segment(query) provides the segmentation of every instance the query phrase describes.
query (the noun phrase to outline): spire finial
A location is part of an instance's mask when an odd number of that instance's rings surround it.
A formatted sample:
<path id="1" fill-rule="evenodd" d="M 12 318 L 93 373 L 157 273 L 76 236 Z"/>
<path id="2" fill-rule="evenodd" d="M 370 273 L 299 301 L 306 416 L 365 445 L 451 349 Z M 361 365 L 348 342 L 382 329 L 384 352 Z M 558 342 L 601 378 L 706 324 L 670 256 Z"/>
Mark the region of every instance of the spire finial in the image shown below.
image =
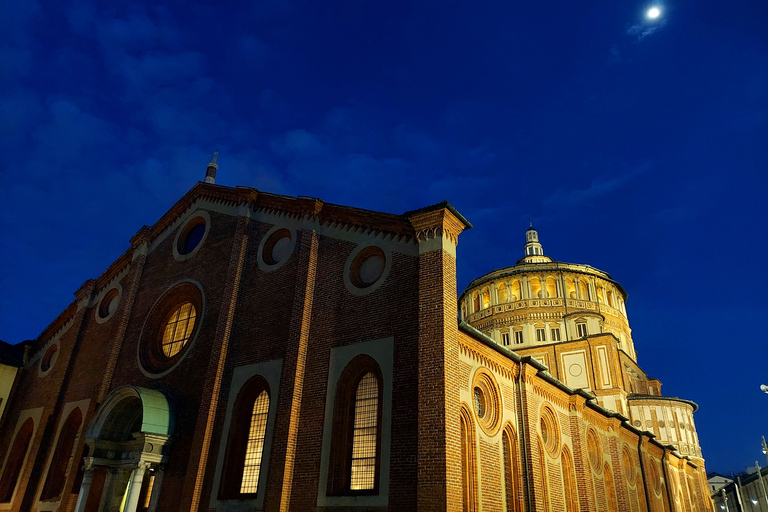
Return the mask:
<path id="1" fill-rule="evenodd" d="M 218 151 L 217 149 L 213 155 L 211 160 L 207 165 L 205 181 L 207 183 L 211 183 L 211 184 L 215 183 L 215 178 L 218 167 L 217 161 Z"/>

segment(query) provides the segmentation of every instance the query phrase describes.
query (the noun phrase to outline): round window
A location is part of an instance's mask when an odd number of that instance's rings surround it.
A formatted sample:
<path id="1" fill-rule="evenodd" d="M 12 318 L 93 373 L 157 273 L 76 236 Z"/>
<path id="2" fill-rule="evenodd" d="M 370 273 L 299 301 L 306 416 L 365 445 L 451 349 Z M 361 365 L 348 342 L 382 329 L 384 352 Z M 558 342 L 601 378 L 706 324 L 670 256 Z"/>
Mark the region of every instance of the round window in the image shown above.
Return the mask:
<path id="1" fill-rule="evenodd" d="M 350 279 L 353 285 L 359 288 L 366 288 L 377 282 L 383 275 L 386 263 L 386 257 L 382 249 L 376 246 L 369 246 L 358 253 L 357 257 L 354 259 L 350 268 Z"/>
<path id="2" fill-rule="evenodd" d="M 556 456 L 560 447 L 560 439 L 559 426 L 554 412 L 549 406 L 545 406 L 541 409 L 539 426 L 541 438 L 545 448 L 550 455 Z"/>
<path id="3" fill-rule="evenodd" d="M 263 247 L 262 258 L 267 265 L 274 265 L 281 262 L 289 256 L 293 247 L 291 233 L 288 229 L 283 228 L 276 231 L 269 237 Z"/>
<path id="4" fill-rule="evenodd" d="M 55 344 L 48 348 L 41 360 L 40 365 L 40 370 L 44 373 L 48 371 L 52 366 L 56 355 L 58 351 L 58 347 Z"/>
<path id="5" fill-rule="evenodd" d="M 587 448 L 589 461 L 591 466 L 594 471 L 599 472 L 601 468 L 602 452 L 598 435 L 594 428 L 589 428 L 587 432 Z"/>
<path id="6" fill-rule="evenodd" d="M 472 394 L 475 412 L 478 419 L 478 424 L 485 433 L 493 436 L 501 425 L 501 395 L 497 385 L 492 375 L 484 369 L 479 369 L 475 375 L 472 385 Z"/>
<path id="7" fill-rule="evenodd" d="M 634 484 L 636 475 L 636 472 L 632 456 L 626 445 L 622 452 L 622 464 L 625 474 L 625 476 L 629 484 Z"/>
<path id="8" fill-rule="evenodd" d="M 98 315 L 100 319 L 105 319 L 109 317 L 117 310 L 119 303 L 119 292 L 117 288 L 112 288 L 103 298 L 100 303 L 98 310 Z"/>
<path id="9" fill-rule="evenodd" d="M 171 369 L 182 359 L 194 340 L 200 326 L 200 316 L 202 312 L 202 296 L 199 289 L 193 283 L 183 283 L 174 287 L 164 294 L 157 302 L 148 316 L 141 338 L 139 350 L 139 356 L 142 367 L 151 374 L 163 374 Z"/>
<path id="10" fill-rule="evenodd" d="M 485 416 L 486 402 L 485 397 L 481 388 L 479 387 L 474 387 L 474 398 L 475 410 L 479 418 L 483 418 Z"/>
<path id="11" fill-rule="evenodd" d="M 206 228 L 205 218 L 201 217 L 194 217 L 185 226 L 178 240 L 177 250 L 180 255 L 185 255 L 189 254 L 196 249 L 201 242 L 205 234 Z"/>

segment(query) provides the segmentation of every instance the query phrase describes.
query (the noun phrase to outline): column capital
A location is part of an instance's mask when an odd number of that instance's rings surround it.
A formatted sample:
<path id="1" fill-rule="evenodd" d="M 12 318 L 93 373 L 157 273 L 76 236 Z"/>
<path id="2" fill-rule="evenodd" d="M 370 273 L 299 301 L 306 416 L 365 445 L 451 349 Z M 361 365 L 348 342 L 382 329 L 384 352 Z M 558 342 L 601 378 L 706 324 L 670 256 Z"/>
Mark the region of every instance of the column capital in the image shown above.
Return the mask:
<path id="1" fill-rule="evenodd" d="M 453 242 L 454 246 L 458 244 L 458 237 L 464 229 L 469 229 L 473 226 L 448 202 L 442 202 L 435 205 L 409 212 L 404 214 L 409 220 L 416 232 L 416 238 L 419 243 L 431 240 L 441 236 Z"/>

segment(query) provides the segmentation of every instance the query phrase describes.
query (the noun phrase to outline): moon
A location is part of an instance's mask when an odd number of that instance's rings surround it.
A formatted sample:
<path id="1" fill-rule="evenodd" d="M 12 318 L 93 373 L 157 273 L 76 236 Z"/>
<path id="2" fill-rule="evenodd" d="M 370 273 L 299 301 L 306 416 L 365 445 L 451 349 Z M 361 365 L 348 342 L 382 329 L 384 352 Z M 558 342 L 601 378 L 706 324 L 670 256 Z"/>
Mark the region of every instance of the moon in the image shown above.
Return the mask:
<path id="1" fill-rule="evenodd" d="M 654 6 L 654 7 L 649 8 L 646 13 L 646 17 L 649 19 L 654 19 L 658 18 L 661 14 L 661 9 L 658 7 Z"/>

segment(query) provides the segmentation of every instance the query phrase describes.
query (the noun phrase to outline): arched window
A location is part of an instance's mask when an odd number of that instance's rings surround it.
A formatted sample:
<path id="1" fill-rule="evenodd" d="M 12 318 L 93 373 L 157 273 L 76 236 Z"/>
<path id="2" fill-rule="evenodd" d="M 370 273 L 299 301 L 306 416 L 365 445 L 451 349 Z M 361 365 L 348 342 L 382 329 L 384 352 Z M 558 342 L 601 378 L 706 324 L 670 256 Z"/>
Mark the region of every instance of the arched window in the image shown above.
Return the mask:
<path id="1" fill-rule="evenodd" d="M 566 284 L 566 294 L 568 298 L 576 299 L 577 297 L 575 283 L 573 279 L 571 278 L 566 278 L 565 282 Z"/>
<path id="2" fill-rule="evenodd" d="M 488 288 L 487 288 L 483 291 L 482 298 L 482 306 L 484 309 L 489 307 L 490 305 L 490 292 Z"/>
<path id="3" fill-rule="evenodd" d="M 65 421 L 60 431 L 56 448 L 51 459 L 45 483 L 40 498 L 42 500 L 53 500 L 59 498 L 63 490 L 66 479 L 67 469 L 70 463 L 83 419 L 81 409 L 75 408 L 69 415 Z"/>
<path id="4" fill-rule="evenodd" d="M 571 455 L 567 447 L 563 447 L 561 455 L 561 464 L 563 475 L 566 512 L 578 512 L 579 508 L 577 492 L 577 486 L 575 478 L 574 467 Z"/>
<path id="5" fill-rule="evenodd" d="M 266 380 L 259 376 L 255 376 L 244 385 L 238 394 L 233 410 L 220 491 L 220 499 L 252 499 L 258 495 L 267 424 L 269 415 L 270 393 Z"/>
<path id="6" fill-rule="evenodd" d="M 551 298 L 558 297 L 558 294 L 556 280 L 554 277 L 550 276 L 546 278 L 546 284 L 547 296 Z"/>
<path id="7" fill-rule="evenodd" d="M 473 313 L 478 311 L 481 309 L 480 306 L 480 300 L 479 295 L 476 291 L 473 295 Z"/>
<path id="8" fill-rule="evenodd" d="M 518 300 L 522 299 L 521 289 L 521 285 L 520 280 L 516 279 L 512 281 L 511 288 L 511 296 L 512 294 L 511 300 Z"/>
<path id="9" fill-rule="evenodd" d="M 368 356 L 358 356 L 348 364 L 338 381 L 335 398 L 330 469 L 328 479 L 328 494 L 342 495 L 371 494 L 378 494 L 380 472 L 382 411 L 382 375 L 378 364 Z"/>
<path id="10" fill-rule="evenodd" d="M 537 277 L 531 277 L 530 280 L 531 298 L 538 298 L 543 297 L 541 280 Z"/>
<path id="11" fill-rule="evenodd" d="M 523 507 L 521 489 L 520 485 L 521 481 L 519 461 L 516 436 L 510 427 L 506 427 L 502 434 L 505 482 L 505 492 L 506 508 L 507 512 L 523 512 Z"/>
<path id="12" fill-rule="evenodd" d="M 463 512 L 474 512 L 476 508 L 475 499 L 475 460 L 474 429 L 470 414 L 463 406 L 460 412 L 461 461 L 462 489 Z"/>
<path id="13" fill-rule="evenodd" d="M 584 300 L 590 300 L 590 297 L 588 288 L 587 283 L 583 280 L 579 280 L 578 283 L 578 287 L 579 299 Z"/>
<path id="14" fill-rule="evenodd" d="M 34 430 L 34 422 L 32 418 L 28 418 L 22 425 L 15 437 L 12 447 L 6 460 L 5 466 L 0 483 L 0 503 L 7 503 L 11 502 L 17 483 L 22 471 L 24 462 Z"/>
<path id="15" fill-rule="evenodd" d="M 498 286 L 497 290 L 498 302 L 500 303 L 504 303 L 508 301 L 507 287 L 506 283 L 500 283 Z"/>
<path id="16" fill-rule="evenodd" d="M 539 466 L 539 475 L 541 482 L 541 489 L 540 487 L 543 503 L 543 510 L 546 512 L 550 512 L 550 508 L 549 485 L 546 466 L 547 462 L 543 447 L 544 443 L 540 438 L 538 444 Z"/>

